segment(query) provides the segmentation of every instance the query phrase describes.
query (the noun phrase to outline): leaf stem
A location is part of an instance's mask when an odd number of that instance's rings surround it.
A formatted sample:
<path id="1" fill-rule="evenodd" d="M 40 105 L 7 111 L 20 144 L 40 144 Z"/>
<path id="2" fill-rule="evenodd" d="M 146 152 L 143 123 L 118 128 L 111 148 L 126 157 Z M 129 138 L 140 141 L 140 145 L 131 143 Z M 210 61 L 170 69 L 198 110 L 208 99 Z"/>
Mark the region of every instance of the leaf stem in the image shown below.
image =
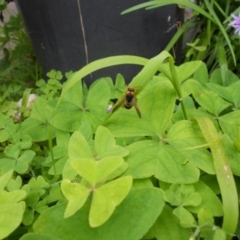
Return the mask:
<path id="1" fill-rule="evenodd" d="M 181 90 L 180 82 L 174 65 L 174 61 L 172 56 L 169 57 L 169 62 L 170 66 L 171 74 L 170 80 L 172 83 L 178 96 L 182 109 L 185 119 L 188 119 L 187 113 L 185 105 L 183 101 L 183 98 Z"/>
<path id="2" fill-rule="evenodd" d="M 52 142 L 52 127 L 50 124 L 48 130 L 48 136 L 49 134 L 48 139 L 49 149 L 53 165 L 54 171 L 54 178 L 56 175 L 56 169 L 54 156 Z"/>

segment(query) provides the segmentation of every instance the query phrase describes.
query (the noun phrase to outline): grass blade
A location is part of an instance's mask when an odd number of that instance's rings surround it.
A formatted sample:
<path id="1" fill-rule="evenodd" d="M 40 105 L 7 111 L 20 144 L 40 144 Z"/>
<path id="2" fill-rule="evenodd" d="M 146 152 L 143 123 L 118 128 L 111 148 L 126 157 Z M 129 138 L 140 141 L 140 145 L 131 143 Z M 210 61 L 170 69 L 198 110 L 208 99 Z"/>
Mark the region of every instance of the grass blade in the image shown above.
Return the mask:
<path id="1" fill-rule="evenodd" d="M 231 169 L 229 165 L 227 157 L 222 143 L 221 138 L 217 132 L 217 131 L 211 120 L 207 118 L 198 118 L 196 119 L 204 137 L 208 144 L 209 142 L 213 158 L 213 162 L 218 182 L 221 191 L 221 195 L 223 204 L 223 209 L 224 215 L 222 228 L 228 233 L 233 234 L 236 230 L 238 222 L 238 215 L 239 217 L 238 208 L 238 197 L 235 183 Z"/>
<path id="2" fill-rule="evenodd" d="M 204 1 L 207 7 L 209 12 L 210 12 L 214 19 L 214 22 L 218 25 L 219 29 L 222 33 L 229 48 L 235 65 L 236 65 L 236 57 L 234 53 L 234 51 L 229 38 L 224 28 L 216 14 L 209 1 L 207 0 Z"/>

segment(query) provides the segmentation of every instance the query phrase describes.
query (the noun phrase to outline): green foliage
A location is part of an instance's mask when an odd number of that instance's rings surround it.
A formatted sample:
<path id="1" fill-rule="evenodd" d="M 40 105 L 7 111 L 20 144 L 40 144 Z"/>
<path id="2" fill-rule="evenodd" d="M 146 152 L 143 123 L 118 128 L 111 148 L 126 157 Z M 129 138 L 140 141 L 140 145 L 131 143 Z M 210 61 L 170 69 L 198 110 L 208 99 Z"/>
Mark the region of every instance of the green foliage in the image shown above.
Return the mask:
<path id="1" fill-rule="evenodd" d="M 10 116 L 14 115 L 16 112 L 16 103 L 22 96 L 26 88 L 30 88 L 35 85 L 36 80 L 41 76 L 41 70 L 38 64 L 32 45 L 26 32 L 24 28 L 23 21 L 21 15 L 17 14 L 18 15 L 11 15 L 9 20 L 3 24 L 0 28 L 0 51 L 4 52 L 0 62 L 0 82 L 1 86 L 0 91 L 0 112 L 1 112 Z M 0 3 L 0 10 L 2 5 L 2 4 L 6 5 L 5 0 Z M 23 113 L 24 111 L 22 108 L 21 110 Z"/>
<path id="2" fill-rule="evenodd" d="M 178 4 L 180 8 L 190 8 L 194 11 L 188 16 L 185 22 L 181 24 L 181 25 L 176 33 L 165 49 L 169 52 L 182 35 L 186 35 L 191 31 L 193 34 L 191 41 L 187 43 L 185 62 L 192 60 L 201 60 L 206 63 L 210 73 L 211 73 L 220 66 L 223 83 L 224 86 L 228 85 L 224 82 L 228 80 L 228 69 L 230 69 L 238 74 L 239 74 L 239 70 L 236 57 L 239 57 L 239 37 L 234 33 L 234 29 L 228 26 L 229 22 L 232 20 L 231 13 L 238 15 L 239 11 L 239 6 L 238 1 L 224 0 L 214 0 L 210 1 L 208 0 L 200 1 L 199 5 L 195 4 L 188 0 L 153 0 L 136 5 L 122 12 L 124 14 L 144 8 L 148 10 L 172 4 Z M 189 38 L 187 35 L 185 39 Z"/>
<path id="3" fill-rule="evenodd" d="M 32 91 L 38 94 L 29 111 L 29 115 L 16 122 L 5 114 L 0 114 L 0 206 L 1 238 L 28 240 L 33 239 L 44 239 L 48 240 L 69 239 L 137 240 L 142 239 L 228 239 L 237 232 L 239 191 L 238 183 L 240 174 L 239 139 L 239 78 L 230 72 L 225 85 L 219 68 L 209 77 L 206 65 L 200 61 L 192 61 L 176 67 L 170 54 L 163 52 L 148 61 L 141 58 L 128 56 L 112 57 L 96 61 L 84 67 L 79 72 L 66 74 L 69 78 L 66 83 L 61 84 L 62 74 L 54 70 L 48 74 L 49 81 L 37 80 L 37 88 Z M 141 119 L 133 107 L 129 110 L 119 106 L 114 112 L 107 113 L 109 102 L 116 97 L 124 99 L 126 88 L 124 78 L 119 74 L 114 82 L 109 78 L 98 79 L 88 88 L 79 80 L 90 72 L 100 68 L 128 62 L 145 65 L 129 85 L 136 89 L 135 100 L 141 112 Z M 26 106 L 30 91 L 26 88 L 22 102 Z"/>

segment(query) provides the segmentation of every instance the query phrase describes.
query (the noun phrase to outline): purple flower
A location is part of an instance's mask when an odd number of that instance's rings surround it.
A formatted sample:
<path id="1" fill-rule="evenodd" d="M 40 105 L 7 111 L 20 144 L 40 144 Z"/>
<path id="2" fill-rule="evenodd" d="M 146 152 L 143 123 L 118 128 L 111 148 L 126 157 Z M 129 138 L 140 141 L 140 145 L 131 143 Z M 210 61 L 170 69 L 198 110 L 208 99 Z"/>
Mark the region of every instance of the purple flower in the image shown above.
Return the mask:
<path id="1" fill-rule="evenodd" d="M 239 35 L 240 35 L 240 12 L 238 16 L 237 16 L 233 14 L 230 15 L 235 19 L 229 23 L 229 26 L 233 27 L 234 29 L 235 27 L 235 33 Z"/>

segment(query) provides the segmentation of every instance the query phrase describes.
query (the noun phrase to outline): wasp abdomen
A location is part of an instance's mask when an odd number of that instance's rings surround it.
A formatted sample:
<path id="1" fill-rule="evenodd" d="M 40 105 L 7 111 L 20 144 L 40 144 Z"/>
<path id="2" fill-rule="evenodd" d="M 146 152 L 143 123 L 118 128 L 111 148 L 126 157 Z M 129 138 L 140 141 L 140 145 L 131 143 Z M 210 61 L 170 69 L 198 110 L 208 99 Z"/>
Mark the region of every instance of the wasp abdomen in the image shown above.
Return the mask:
<path id="1" fill-rule="evenodd" d="M 128 93 L 124 96 L 126 97 L 126 101 L 127 103 L 131 103 L 131 102 L 134 97 L 132 93 Z"/>
<path id="2" fill-rule="evenodd" d="M 125 103 L 124 106 L 126 109 L 131 109 L 132 108 L 132 104 L 130 103 Z"/>

